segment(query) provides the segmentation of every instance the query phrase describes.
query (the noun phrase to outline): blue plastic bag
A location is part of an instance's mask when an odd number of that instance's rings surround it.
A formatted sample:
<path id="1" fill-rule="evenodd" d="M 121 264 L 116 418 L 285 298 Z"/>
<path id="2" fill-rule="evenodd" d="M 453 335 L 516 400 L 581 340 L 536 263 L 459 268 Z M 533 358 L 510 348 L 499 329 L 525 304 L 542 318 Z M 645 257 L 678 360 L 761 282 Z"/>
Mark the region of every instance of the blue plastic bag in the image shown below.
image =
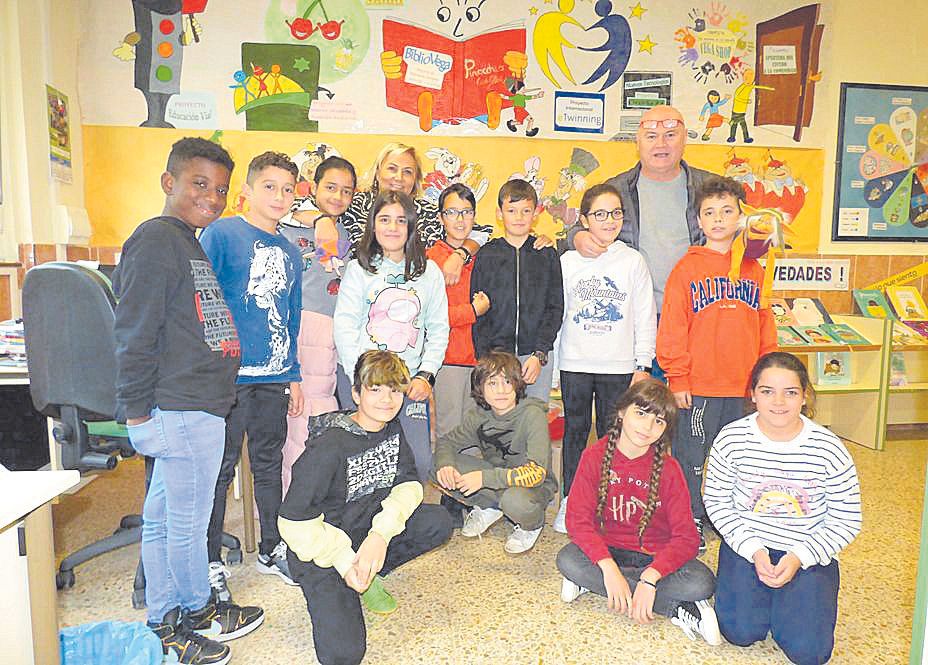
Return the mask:
<path id="1" fill-rule="evenodd" d="M 60 631 L 60 645 L 61 665 L 158 665 L 164 661 L 161 640 L 142 622 L 131 622 L 104 621 L 65 628 Z"/>

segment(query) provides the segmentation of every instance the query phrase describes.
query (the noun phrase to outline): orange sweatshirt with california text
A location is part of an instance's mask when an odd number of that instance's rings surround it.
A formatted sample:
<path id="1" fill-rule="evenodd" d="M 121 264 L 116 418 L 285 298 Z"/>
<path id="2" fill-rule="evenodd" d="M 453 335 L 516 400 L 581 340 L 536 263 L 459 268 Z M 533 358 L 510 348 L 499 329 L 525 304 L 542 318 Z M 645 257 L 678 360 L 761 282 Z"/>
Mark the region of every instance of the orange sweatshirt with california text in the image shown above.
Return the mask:
<path id="1" fill-rule="evenodd" d="M 695 246 L 689 249 L 672 270 L 667 280 L 657 337 L 656 356 L 673 392 L 688 390 L 691 394 L 706 397 L 740 397 L 747 394 L 751 369 L 760 356 L 777 348 L 775 323 L 770 309 L 760 309 L 763 270 L 757 261 L 744 258 L 738 283 L 730 281 L 728 275 L 731 265 L 731 252 L 723 254 L 705 247 Z"/>

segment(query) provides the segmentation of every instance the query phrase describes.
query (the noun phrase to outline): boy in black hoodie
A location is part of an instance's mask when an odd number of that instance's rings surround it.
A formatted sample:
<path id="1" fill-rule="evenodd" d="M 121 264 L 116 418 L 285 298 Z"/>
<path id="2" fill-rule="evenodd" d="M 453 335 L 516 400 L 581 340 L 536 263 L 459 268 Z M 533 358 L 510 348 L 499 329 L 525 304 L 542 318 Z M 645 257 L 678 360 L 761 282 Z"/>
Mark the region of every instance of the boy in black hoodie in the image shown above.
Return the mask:
<path id="1" fill-rule="evenodd" d="M 233 322 L 210 263 L 195 234 L 217 219 L 225 207 L 233 161 L 223 147 L 200 138 L 184 138 L 173 145 L 160 184 L 166 196 L 163 214 L 139 225 L 125 244 L 112 283 L 119 301 L 115 312 L 117 420 L 127 424 L 131 445 L 140 453 L 156 460 L 144 505 L 141 553 L 145 571 L 148 624 L 161 639 L 165 655 L 193 664 L 225 664 L 232 658 L 228 647 L 220 643 L 252 632 L 264 621 L 263 609 L 213 601 L 207 571 L 206 534 L 224 445 L 225 419 L 235 397 L 234 382 L 239 365 L 240 345 Z"/>
<path id="2" fill-rule="evenodd" d="M 288 547 L 289 571 L 302 588 L 311 620 L 316 656 L 322 665 L 360 663 L 366 651 L 366 630 L 361 608 L 362 599 L 370 611 L 385 614 L 396 609 L 396 603 L 383 587 L 377 573 L 385 574 L 402 564 L 445 543 L 451 537 L 451 517 L 442 506 L 421 504 L 423 494 L 412 452 L 396 418 L 410 380 L 405 364 L 393 352 L 373 350 L 361 354 L 354 370 L 352 393 L 358 410 L 335 412 L 311 418 L 306 450 L 292 466 L 292 483 L 279 512 L 278 528 Z"/>
<path id="3" fill-rule="evenodd" d="M 489 311 L 477 319 L 472 329 L 476 359 L 495 349 L 515 353 L 522 365 L 522 375 L 527 386 L 527 395 L 547 403 L 552 381 L 552 365 L 547 362 L 562 320 L 564 303 L 560 261 L 555 248 L 547 247 L 537 250 L 531 231 L 537 216 L 537 192 L 526 180 L 514 179 L 505 183 L 499 191 L 497 216 L 503 223 L 505 236 L 489 241 L 477 254 L 471 278 L 471 297 L 478 292 L 484 292 L 492 304 Z"/>

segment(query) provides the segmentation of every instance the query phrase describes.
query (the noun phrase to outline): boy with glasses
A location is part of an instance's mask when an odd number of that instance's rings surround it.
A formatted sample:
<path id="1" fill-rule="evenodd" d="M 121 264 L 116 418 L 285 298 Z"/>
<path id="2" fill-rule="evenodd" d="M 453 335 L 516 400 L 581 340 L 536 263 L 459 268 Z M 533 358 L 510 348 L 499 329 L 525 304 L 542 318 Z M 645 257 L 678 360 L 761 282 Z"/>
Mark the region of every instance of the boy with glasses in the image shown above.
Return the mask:
<path id="1" fill-rule="evenodd" d="M 445 228 L 445 238 L 438 241 L 426 251 L 427 256 L 441 268 L 452 254 L 459 254 L 464 261 L 459 282 L 446 286 L 450 329 L 449 341 L 443 364 L 437 374 L 434 392 L 436 411 L 436 437 L 441 438 L 460 424 L 464 412 L 474 404 L 470 394 L 470 374 L 476 362 L 472 337 L 472 325 L 490 309 L 490 300 L 484 292 L 477 292 L 471 295 L 471 275 L 474 265 L 471 254 L 464 245 L 474 226 L 476 200 L 472 190 L 460 183 L 454 183 L 443 191 L 438 202 L 439 212 Z"/>

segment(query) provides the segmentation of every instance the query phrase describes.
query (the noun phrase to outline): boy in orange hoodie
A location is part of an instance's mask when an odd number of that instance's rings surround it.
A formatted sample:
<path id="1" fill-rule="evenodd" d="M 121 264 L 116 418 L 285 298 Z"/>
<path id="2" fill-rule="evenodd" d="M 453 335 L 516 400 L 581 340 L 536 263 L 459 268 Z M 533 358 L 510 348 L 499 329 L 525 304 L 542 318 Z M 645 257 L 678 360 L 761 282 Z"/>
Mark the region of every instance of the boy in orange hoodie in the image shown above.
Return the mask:
<path id="1" fill-rule="evenodd" d="M 703 468 L 713 441 L 722 427 L 744 415 L 744 398 L 751 369 L 759 357 L 777 348 L 775 323 L 771 311 L 760 307 L 763 270 L 755 259 L 744 259 L 738 282 L 729 280 L 732 244 L 741 227 L 741 201 L 745 199 L 742 185 L 729 178 L 713 177 L 705 180 L 696 193 L 695 204 L 706 240 L 705 246 L 692 246 L 671 271 L 667 281 L 657 337 L 657 356 L 679 408 L 678 423 L 675 429 L 672 453 L 683 469 L 690 493 L 692 511 L 701 539 L 700 551 L 706 550 L 702 529 L 706 516 L 701 494 Z"/>
<path id="2" fill-rule="evenodd" d="M 438 207 L 446 235 L 426 250 L 427 257 L 441 268 L 452 254 L 459 254 L 465 262 L 457 283 L 446 285 L 450 329 L 448 345 L 443 364 L 437 373 L 434 391 L 436 418 L 436 438 L 440 440 L 460 425 L 465 412 L 476 405 L 471 395 L 471 373 L 476 363 L 472 334 L 472 327 L 478 317 L 487 312 L 490 306 L 489 298 L 482 292 L 470 294 L 471 275 L 474 265 L 471 254 L 464 245 L 474 227 L 476 200 L 474 194 L 468 187 L 460 183 L 453 183 L 440 194 Z M 450 511 L 455 529 L 463 525 L 462 505 L 443 494 L 440 502 Z"/>

